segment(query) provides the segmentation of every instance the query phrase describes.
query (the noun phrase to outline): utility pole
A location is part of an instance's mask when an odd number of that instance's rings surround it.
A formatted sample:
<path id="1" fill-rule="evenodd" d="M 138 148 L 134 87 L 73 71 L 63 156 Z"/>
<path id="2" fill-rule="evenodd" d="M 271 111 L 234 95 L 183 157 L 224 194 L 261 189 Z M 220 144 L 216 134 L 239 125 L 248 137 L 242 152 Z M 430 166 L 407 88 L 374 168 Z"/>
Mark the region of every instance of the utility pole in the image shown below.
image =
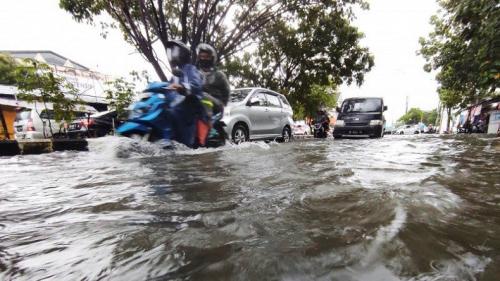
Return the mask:
<path id="1" fill-rule="evenodd" d="M 406 97 L 406 105 L 405 114 L 408 113 L 408 94 Z"/>

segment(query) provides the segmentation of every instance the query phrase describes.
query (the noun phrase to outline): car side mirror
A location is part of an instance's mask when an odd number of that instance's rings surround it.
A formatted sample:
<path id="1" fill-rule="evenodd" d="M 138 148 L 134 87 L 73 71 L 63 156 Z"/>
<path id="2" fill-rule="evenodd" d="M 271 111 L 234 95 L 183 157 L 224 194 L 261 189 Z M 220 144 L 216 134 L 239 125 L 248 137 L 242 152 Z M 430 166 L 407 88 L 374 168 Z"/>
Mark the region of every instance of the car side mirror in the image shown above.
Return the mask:
<path id="1" fill-rule="evenodd" d="M 340 107 L 336 107 L 336 110 L 339 114 L 341 112 L 340 109 Z"/>
<path id="2" fill-rule="evenodd" d="M 387 105 L 386 107 L 385 105 L 383 108 L 384 111 L 387 111 L 388 109 Z"/>

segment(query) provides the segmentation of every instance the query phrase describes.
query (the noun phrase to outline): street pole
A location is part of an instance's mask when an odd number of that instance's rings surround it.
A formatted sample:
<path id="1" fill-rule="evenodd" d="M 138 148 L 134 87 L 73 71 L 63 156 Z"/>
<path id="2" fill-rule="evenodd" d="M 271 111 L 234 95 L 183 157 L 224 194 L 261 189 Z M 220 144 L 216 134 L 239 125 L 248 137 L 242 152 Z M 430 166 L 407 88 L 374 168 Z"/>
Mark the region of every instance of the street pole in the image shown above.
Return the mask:
<path id="1" fill-rule="evenodd" d="M 408 94 L 406 97 L 406 105 L 405 114 L 408 113 Z"/>

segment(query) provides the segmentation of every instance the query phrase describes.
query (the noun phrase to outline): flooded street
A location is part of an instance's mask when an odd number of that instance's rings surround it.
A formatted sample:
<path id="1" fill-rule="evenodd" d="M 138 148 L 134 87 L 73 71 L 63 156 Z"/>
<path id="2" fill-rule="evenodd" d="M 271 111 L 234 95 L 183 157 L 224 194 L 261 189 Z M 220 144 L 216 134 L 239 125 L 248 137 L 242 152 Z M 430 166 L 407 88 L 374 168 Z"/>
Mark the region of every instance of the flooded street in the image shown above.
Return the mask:
<path id="1" fill-rule="evenodd" d="M 150 144 L 137 144 L 127 139 L 114 137 L 92 140 L 89 152 L 68 152 L 0 158 L 0 280 L 337 280 L 342 281 L 361 280 L 380 281 L 403 280 L 500 280 L 500 139 L 471 136 L 387 136 L 382 139 L 299 141 L 286 144 L 247 143 L 240 146 L 227 146 L 221 149 L 169 152 Z"/>

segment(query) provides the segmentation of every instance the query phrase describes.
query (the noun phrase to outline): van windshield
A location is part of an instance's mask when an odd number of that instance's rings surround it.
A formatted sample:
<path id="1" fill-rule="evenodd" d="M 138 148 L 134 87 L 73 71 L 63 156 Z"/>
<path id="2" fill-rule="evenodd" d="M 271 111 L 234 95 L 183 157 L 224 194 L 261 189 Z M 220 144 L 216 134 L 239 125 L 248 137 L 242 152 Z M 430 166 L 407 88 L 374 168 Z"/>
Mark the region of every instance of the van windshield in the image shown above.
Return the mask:
<path id="1" fill-rule="evenodd" d="M 30 118 L 31 110 L 32 109 L 24 109 L 22 110 L 17 112 L 16 115 L 15 121 L 17 121 L 26 120 Z"/>
<path id="2" fill-rule="evenodd" d="M 360 113 L 377 112 L 381 112 L 382 110 L 382 100 L 378 98 L 364 98 L 362 99 L 349 99 L 344 101 L 342 105 L 342 110 L 341 108 L 342 113 L 348 113 L 355 112 Z"/>
<path id="3" fill-rule="evenodd" d="M 252 89 L 238 89 L 240 90 L 235 90 L 231 91 L 230 98 L 230 102 L 240 102 L 244 100 L 251 90 Z"/>

